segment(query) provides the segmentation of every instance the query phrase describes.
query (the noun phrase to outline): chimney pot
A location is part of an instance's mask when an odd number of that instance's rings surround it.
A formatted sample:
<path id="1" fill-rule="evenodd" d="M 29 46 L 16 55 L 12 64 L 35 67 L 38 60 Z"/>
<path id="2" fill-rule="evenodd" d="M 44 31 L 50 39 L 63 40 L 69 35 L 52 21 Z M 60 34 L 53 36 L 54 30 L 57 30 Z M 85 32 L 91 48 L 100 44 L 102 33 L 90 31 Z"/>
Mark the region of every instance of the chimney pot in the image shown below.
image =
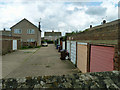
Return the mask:
<path id="1" fill-rule="evenodd" d="M 39 30 L 41 30 L 41 26 L 39 21 Z"/>
<path id="2" fill-rule="evenodd" d="M 4 28 L 3 30 L 5 31 L 7 29 Z"/>
<path id="3" fill-rule="evenodd" d="M 103 20 L 103 24 L 107 23 L 106 22 L 106 20 Z"/>
<path id="4" fill-rule="evenodd" d="M 90 28 L 92 28 L 92 25 L 90 25 Z"/>

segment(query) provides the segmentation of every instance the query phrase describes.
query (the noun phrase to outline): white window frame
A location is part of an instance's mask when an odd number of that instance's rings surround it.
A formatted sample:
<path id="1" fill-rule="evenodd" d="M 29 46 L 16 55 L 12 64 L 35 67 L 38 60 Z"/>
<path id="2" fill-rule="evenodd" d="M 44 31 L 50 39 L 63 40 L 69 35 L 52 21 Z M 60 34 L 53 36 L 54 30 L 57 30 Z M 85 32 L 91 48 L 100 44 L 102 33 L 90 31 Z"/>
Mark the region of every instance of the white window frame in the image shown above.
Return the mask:
<path id="1" fill-rule="evenodd" d="M 28 29 L 27 32 L 27 34 L 35 34 L 35 30 L 33 29 Z"/>
<path id="2" fill-rule="evenodd" d="M 14 29 L 14 33 L 17 34 L 21 34 L 22 32 L 22 30 L 20 29 Z"/>
<path id="3" fill-rule="evenodd" d="M 27 39 L 27 42 L 35 42 L 35 40 L 33 39 Z"/>

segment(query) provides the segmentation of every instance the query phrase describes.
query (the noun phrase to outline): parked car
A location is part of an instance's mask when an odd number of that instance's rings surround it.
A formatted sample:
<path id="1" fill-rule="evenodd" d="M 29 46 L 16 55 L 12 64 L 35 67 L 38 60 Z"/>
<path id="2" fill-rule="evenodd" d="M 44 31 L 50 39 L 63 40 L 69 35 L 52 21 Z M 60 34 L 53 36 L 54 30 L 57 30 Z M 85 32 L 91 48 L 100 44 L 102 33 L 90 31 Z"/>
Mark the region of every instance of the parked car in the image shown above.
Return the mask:
<path id="1" fill-rule="evenodd" d="M 45 43 L 42 43 L 42 46 L 48 46 L 47 42 L 43 42 Z"/>

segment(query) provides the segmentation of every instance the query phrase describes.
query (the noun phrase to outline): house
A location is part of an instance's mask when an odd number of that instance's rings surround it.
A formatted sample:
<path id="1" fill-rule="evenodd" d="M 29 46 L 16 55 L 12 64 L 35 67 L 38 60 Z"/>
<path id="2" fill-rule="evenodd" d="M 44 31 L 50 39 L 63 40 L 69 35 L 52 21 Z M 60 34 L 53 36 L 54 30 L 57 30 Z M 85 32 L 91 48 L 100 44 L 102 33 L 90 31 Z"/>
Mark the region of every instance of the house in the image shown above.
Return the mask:
<path id="1" fill-rule="evenodd" d="M 46 40 L 50 40 L 54 41 L 59 38 L 61 37 L 61 32 L 57 32 L 51 31 L 53 32 L 45 32 L 44 35 L 44 39 Z"/>
<path id="2" fill-rule="evenodd" d="M 29 43 L 34 43 L 34 46 L 40 46 L 41 44 L 41 32 L 40 27 L 40 23 L 39 21 L 39 26 L 38 27 L 36 26 L 32 23 L 26 19 L 25 18 L 10 28 L 11 30 L 11 32 L 12 36 L 16 36 L 21 37 L 21 40 L 22 46 L 26 46 L 27 44 L 27 46 L 32 45 Z"/>
<path id="3" fill-rule="evenodd" d="M 11 36 L 11 31 L 7 30 L 4 28 L 5 29 L 0 31 L 0 35 L 9 36 Z"/>

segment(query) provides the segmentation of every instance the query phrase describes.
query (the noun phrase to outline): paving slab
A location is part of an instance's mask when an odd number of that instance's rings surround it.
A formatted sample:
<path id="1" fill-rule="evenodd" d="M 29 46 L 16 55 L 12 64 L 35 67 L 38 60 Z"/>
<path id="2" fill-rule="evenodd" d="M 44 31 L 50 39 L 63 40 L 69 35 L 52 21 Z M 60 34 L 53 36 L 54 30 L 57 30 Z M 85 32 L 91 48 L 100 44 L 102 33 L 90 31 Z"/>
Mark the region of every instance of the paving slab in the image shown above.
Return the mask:
<path id="1" fill-rule="evenodd" d="M 11 72 L 17 68 L 27 60 L 37 49 L 36 48 L 34 49 L 30 49 L 20 50 L 7 54 L 2 56 L 2 62 L 1 60 L 2 63 L 2 67 L 1 65 L 2 70 L 1 68 L 2 72 L 2 77 L 4 78 L 5 77 Z"/>
<path id="2" fill-rule="evenodd" d="M 22 57 L 19 61 L 17 58 L 13 61 L 15 61 L 14 63 L 12 62 L 8 62 L 11 63 L 15 64 L 14 65 L 14 67 L 16 67 L 13 71 L 8 74 L 5 78 L 9 78 L 14 77 L 12 78 L 20 77 L 35 76 L 43 76 L 47 75 L 45 76 L 52 75 L 58 75 L 69 74 L 73 73 L 78 72 L 78 69 L 68 60 L 60 60 L 60 53 L 57 53 L 59 52 L 55 49 L 55 45 L 51 44 L 49 44 L 48 47 L 41 47 L 41 48 L 37 50 L 29 56 L 30 57 L 25 60 L 22 60 L 23 59 Z M 24 61 L 25 62 L 18 66 L 17 68 L 16 64 L 17 60 L 20 64 L 22 62 L 20 61 Z M 30 53 L 26 53 L 26 55 L 28 54 Z M 18 54 L 16 53 L 15 53 L 16 55 Z M 24 54 L 23 56 L 25 56 Z"/>

